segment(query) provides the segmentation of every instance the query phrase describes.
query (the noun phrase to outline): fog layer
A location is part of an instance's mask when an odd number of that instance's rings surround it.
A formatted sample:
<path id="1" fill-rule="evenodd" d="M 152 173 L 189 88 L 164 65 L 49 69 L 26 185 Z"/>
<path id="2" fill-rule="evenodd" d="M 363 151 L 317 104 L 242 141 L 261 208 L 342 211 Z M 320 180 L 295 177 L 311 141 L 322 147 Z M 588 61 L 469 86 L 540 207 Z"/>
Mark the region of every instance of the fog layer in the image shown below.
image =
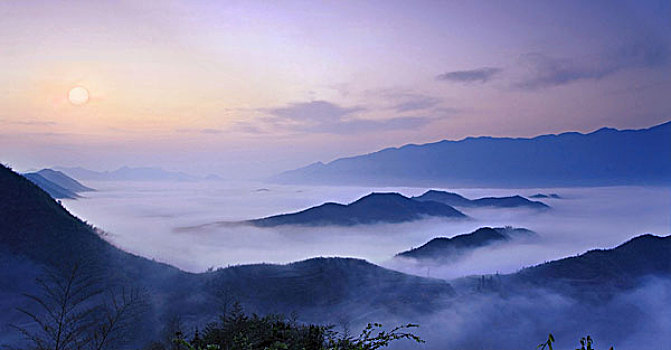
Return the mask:
<path id="1" fill-rule="evenodd" d="M 542 199 L 553 208 L 544 212 L 522 209 L 462 209 L 474 220 L 466 221 L 430 219 L 400 224 L 363 225 L 350 227 L 296 227 L 262 228 L 240 225 L 207 225 L 215 222 L 245 220 L 294 211 L 331 201 L 347 203 L 371 192 L 396 191 L 408 196 L 422 194 L 427 188 L 376 188 L 354 187 L 282 186 L 255 183 L 201 182 L 186 183 L 88 182 L 85 184 L 98 189 L 77 200 L 63 200 L 65 206 L 75 214 L 107 232 L 107 239 L 124 250 L 172 264 L 189 271 L 202 271 L 210 267 L 261 262 L 283 263 L 318 256 L 350 256 L 363 258 L 402 271 L 431 277 L 452 278 L 469 274 L 513 272 L 521 267 L 580 253 L 593 248 L 615 246 L 632 237 L 643 233 L 668 234 L 670 225 L 671 190 L 667 188 L 623 187 L 552 189 L 448 189 L 471 198 L 520 194 L 526 196 L 539 192 L 558 193 L 563 199 Z M 397 253 L 420 245 L 437 236 L 451 236 L 470 232 L 480 227 L 507 225 L 532 229 L 540 235 L 538 239 L 504 247 L 482 249 L 447 267 L 426 267 L 390 259 Z M 206 225 L 200 229 L 183 230 L 182 227 Z"/>

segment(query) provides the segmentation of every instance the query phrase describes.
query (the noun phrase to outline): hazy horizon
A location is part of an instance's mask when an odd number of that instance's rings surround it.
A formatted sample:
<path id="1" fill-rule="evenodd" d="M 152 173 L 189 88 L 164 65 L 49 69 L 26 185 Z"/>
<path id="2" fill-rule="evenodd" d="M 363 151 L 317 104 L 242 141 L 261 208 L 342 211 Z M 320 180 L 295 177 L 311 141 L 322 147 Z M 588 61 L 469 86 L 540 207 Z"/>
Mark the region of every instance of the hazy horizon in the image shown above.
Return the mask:
<path id="1" fill-rule="evenodd" d="M 373 150 L 368 152 L 345 154 L 337 155 L 330 159 L 320 159 L 297 164 L 292 167 L 263 172 L 254 176 L 249 176 L 249 173 L 240 174 L 234 173 L 234 174 L 223 172 L 216 170 L 212 172 L 202 171 L 190 172 L 191 168 L 187 166 L 177 167 L 173 164 L 165 166 L 161 166 L 154 163 L 147 163 L 130 166 L 127 164 L 133 164 L 131 158 L 112 167 L 102 167 L 91 162 L 92 166 L 84 166 L 79 163 L 69 163 L 69 165 L 48 163 L 42 163 L 27 167 L 16 166 L 8 161 L 5 165 L 11 166 L 21 173 L 36 171 L 43 169 L 76 168 L 81 168 L 98 172 L 109 172 L 125 168 L 136 169 L 154 169 L 163 170 L 169 172 L 180 172 L 201 178 L 193 181 L 202 180 L 209 175 L 214 175 L 221 176 L 223 180 L 229 180 L 238 181 L 242 180 L 259 181 L 266 181 L 271 177 L 278 174 L 316 163 L 328 163 L 335 160 L 345 158 L 373 153 L 384 149 L 393 148 L 398 148 L 408 145 L 418 145 L 411 143 L 407 144 L 389 145 L 382 148 Z M 490 137 L 490 135 L 467 135 L 465 137 L 453 140 L 449 139 L 442 139 L 418 144 L 420 145 L 429 144 L 441 141 L 461 141 L 469 138 L 486 137 Z M 565 131 L 544 134 L 532 135 L 520 138 L 529 139 L 546 135 L 559 135 L 563 133 L 577 132 L 574 130 L 567 130 Z M 671 122 L 670 120 L 661 123 L 634 129 L 615 129 L 618 130 L 641 130 Z M 608 126 L 603 126 L 596 129 L 587 131 L 580 133 L 587 134 L 606 128 L 613 128 Z M 496 136 L 502 138 L 516 138 L 515 136 L 507 135 Z"/>

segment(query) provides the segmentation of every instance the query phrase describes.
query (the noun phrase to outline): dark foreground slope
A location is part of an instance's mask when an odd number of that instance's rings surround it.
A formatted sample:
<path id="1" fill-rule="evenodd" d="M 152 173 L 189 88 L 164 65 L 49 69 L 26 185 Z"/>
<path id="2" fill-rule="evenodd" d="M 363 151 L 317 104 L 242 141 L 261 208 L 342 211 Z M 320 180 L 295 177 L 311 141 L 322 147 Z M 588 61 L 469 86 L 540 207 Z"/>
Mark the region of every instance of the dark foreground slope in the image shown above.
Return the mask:
<path id="1" fill-rule="evenodd" d="M 555 135 L 544 135 L 532 138 L 500 138 L 486 137 L 468 138 L 458 141 L 443 141 L 420 145 L 406 145 L 399 148 L 391 148 L 364 155 L 338 159 L 327 164 L 318 163 L 280 174 L 273 180 L 288 183 L 398 185 L 436 185 L 486 187 L 593 186 L 639 184 L 654 185 L 671 183 L 671 146 L 671 121 L 648 129 L 634 130 L 620 130 L 605 128 L 586 134 L 571 132 Z"/>
<path id="2" fill-rule="evenodd" d="M 295 213 L 285 214 L 249 221 L 248 223 L 262 227 L 268 227 L 284 225 L 297 225 L 316 226 L 325 225 L 348 226 L 360 224 L 389 223 L 399 223 L 417 220 L 428 217 L 465 218 L 464 214 L 446 204 L 430 201 L 421 201 L 408 198 L 397 193 L 372 193 L 349 204 L 345 205 L 337 203 L 327 203 Z"/>
<path id="3" fill-rule="evenodd" d="M 4 166 L 0 166 L 0 252 L 7 263 L 18 265 L 16 269 L 23 269 L 27 276 L 39 275 L 43 268 L 67 269 L 76 264 L 84 264 L 96 270 L 96 274 L 102 276 L 101 283 L 106 289 L 118 286 L 136 287 L 150 290 L 157 300 L 170 300 L 172 296 L 172 286 L 178 285 L 189 286 L 181 289 L 198 288 L 200 281 L 192 274 L 185 273 L 173 267 L 124 252 L 102 239 L 96 230 L 72 215 L 45 192 L 24 177 L 13 172 Z M 3 268 L 0 271 L 0 289 L 7 294 L 26 292 L 20 289 L 11 270 Z M 174 299 L 178 308 L 184 304 Z M 24 280 L 20 283 L 28 285 L 28 281 Z M 12 310 L 1 310 L 6 313 Z"/>
<path id="4" fill-rule="evenodd" d="M 170 315 L 179 314 L 187 325 L 196 326 L 212 320 L 218 314 L 222 295 L 242 302 L 246 309 L 262 313 L 271 312 L 296 313 L 315 322 L 336 322 L 328 317 L 337 313 L 340 319 L 352 320 L 364 315 L 401 315 L 435 308 L 436 304 L 454 293 L 446 281 L 421 278 L 390 271 L 363 261 L 350 259 L 315 259 L 288 265 L 258 265 L 233 267 L 202 274 L 187 273 L 170 266 L 124 252 L 108 243 L 91 227 L 72 215 L 40 188 L 4 166 L 0 166 L 0 260 L 3 264 L 0 270 L 0 295 L 2 295 L 0 325 L 1 343 L 12 339 L 6 322 L 18 320 L 14 310 L 21 293 L 34 290 L 34 286 L 28 280 L 40 274 L 43 267 L 64 268 L 79 261 L 94 265 L 104 288 L 117 286 L 141 288 L 147 292 L 151 307 L 146 316 L 150 320 L 145 322 L 157 328 L 146 332 L 142 336 L 147 338 L 154 337 Z"/>
<path id="5" fill-rule="evenodd" d="M 414 199 L 422 201 L 434 201 L 457 207 L 464 207 L 468 208 L 473 207 L 484 207 L 507 208 L 518 208 L 522 207 L 536 209 L 549 209 L 549 206 L 539 201 L 532 201 L 519 195 L 506 197 L 486 197 L 472 200 L 464 197 L 456 193 L 436 190 L 430 190 L 421 195 L 413 198 Z"/>

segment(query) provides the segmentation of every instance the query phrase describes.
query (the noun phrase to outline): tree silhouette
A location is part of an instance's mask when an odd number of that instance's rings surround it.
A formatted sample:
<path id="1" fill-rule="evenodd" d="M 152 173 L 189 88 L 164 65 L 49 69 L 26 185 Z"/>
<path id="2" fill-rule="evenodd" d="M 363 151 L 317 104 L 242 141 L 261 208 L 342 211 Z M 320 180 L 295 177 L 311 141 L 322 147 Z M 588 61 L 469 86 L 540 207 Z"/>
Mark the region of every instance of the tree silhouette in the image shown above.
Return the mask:
<path id="1" fill-rule="evenodd" d="M 44 275 L 36 280 L 41 294 L 23 294 L 34 304 L 34 308 L 18 308 L 18 310 L 29 318 L 31 326 L 12 326 L 18 331 L 39 350 L 104 350 L 114 346 L 125 337 L 125 333 L 133 316 L 143 311 L 144 302 L 141 293 L 137 290 L 115 292 L 111 290 L 105 291 L 99 277 L 101 272 L 92 265 L 76 262 L 69 268 L 46 268 Z"/>

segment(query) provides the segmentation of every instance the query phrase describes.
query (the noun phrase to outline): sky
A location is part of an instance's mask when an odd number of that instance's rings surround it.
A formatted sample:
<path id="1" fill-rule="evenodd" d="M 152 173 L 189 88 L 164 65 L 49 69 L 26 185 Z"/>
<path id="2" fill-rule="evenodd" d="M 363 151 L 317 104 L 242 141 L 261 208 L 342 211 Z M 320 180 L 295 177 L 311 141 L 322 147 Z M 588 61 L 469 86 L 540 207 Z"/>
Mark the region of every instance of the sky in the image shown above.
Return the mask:
<path id="1" fill-rule="evenodd" d="M 671 120 L 671 4 L 667 1 L 250 1 L 7 1 L 0 2 L 0 161 L 22 170 L 52 166 L 82 166 L 101 171 L 122 166 L 158 166 L 200 174 L 213 173 L 232 178 L 260 177 L 311 163 L 407 144 L 484 135 L 524 137 L 569 131 L 589 132 L 605 126 L 620 128 L 643 128 Z M 78 104 L 68 100 L 69 90 L 79 86 L 88 90 L 88 101 Z"/>

